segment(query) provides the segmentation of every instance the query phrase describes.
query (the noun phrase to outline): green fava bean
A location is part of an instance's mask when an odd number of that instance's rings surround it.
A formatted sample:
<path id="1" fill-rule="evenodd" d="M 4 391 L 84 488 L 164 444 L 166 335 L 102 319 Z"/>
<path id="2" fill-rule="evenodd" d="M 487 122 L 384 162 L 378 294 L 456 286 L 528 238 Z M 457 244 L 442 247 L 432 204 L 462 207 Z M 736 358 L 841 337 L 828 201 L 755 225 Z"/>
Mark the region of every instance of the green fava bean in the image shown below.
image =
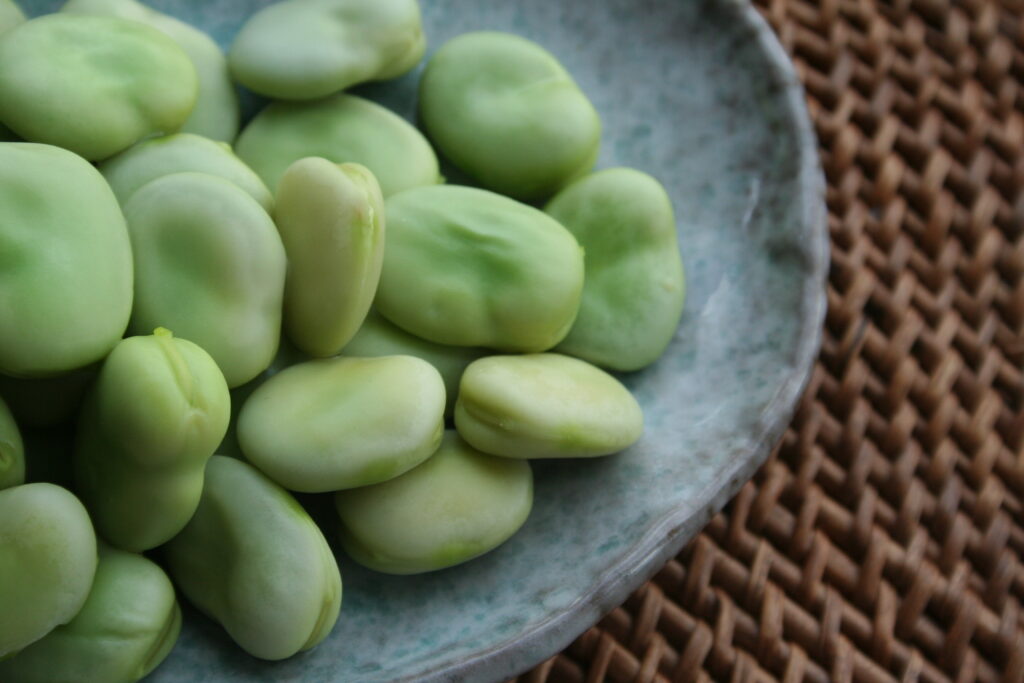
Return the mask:
<path id="1" fill-rule="evenodd" d="M 472 362 L 485 354 L 484 350 L 478 348 L 437 344 L 408 333 L 388 321 L 372 308 L 356 335 L 344 348 L 343 355 L 354 357 L 373 357 L 397 355 L 407 355 L 425 360 L 436 368 L 444 381 L 446 398 L 445 417 L 452 417 L 460 379 L 465 368 Z"/>
<path id="2" fill-rule="evenodd" d="M 26 471 L 25 464 L 25 449 L 19 429 L 9 409 L 4 401 L 0 398 L 0 491 L 24 483 Z"/>
<path id="3" fill-rule="evenodd" d="M 158 178 L 134 193 L 124 207 L 136 265 L 135 300 L 130 327 L 134 333 L 144 333 L 157 327 L 167 327 L 180 336 L 198 344 L 215 359 L 231 388 L 251 380 L 270 365 L 279 345 L 286 262 L 284 248 L 273 221 L 254 199 L 229 181 L 202 173 L 179 173 Z"/>
<path id="4" fill-rule="evenodd" d="M 80 610 L 88 596 L 97 565 L 96 536 L 86 510 L 78 499 L 66 489 L 47 483 L 33 483 L 0 490 L 0 661 L 40 639 L 59 625 L 69 622 Z"/>
<path id="5" fill-rule="evenodd" d="M 384 207 L 379 185 L 371 172 L 359 164 L 334 164 L 322 158 L 306 158 L 291 165 L 278 185 L 274 217 L 288 260 L 284 305 L 285 329 L 293 343 L 302 351 L 316 357 L 329 357 L 337 354 L 358 330 L 372 303 L 378 285 L 383 258 L 385 235 Z"/>
<path id="6" fill-rule="evenodd" d="M 145 551 L 166 542 L 183 528 L 199 504 L 204 466 L 225 434 L 230 413 L 230 400 L 225 380 L 212 358 L 200 347 L 159 328 L 152 336 L 131 337 L 121 342 L 108 357 L 85 400 L 79 422 L 74 457 L 76 484 L 101 534 L 115 546 L 132 551 Z"/>
<path id="7" fill-rule="evenodd" d="M 253 91 L 275 99 L 302 100 L 323 97 L 365 81 L 394 78 L 413 68 L 423 56 L 425 43 L 417 0 L 285 0 L 271 5 L 251 16 L 240 30 L 229 52 L 230 67 L 236 80 Z"/>
<path id="8" fill-rule="evenodd" d="M 389 320 L 409 332 L 441 344 L 490 347 L 510 351 L 532 352 L 545 350 L 560 342 L 576 317 L 583 285 L 583 251 L 565 228 L 539 210 L 488 191 L 458 186 L 435 186 L 411 189 L 386 200 L 389 237 L 375 306 Z"/>
<path id="9" fill-rule="evenodd" d="M 280 660 L 316 646 L 330 633 L 338 617 L 342 596 L 342 583 L 336 561 L 318 526 L 290 494 L 247 463 L 231 458 L 214 455 L 207 466 L 206 483 L 199 508 L 185 529 L 164 548 L 165 563 L 173 579 L 193 604 L 223 626 L 234 641 L 252 656 L 270 660 Z"/>
<path id="10" fill-rule="evenodd" d="M 198 135 L 181 133 L 143 141 L 102 163 L 99 168 L 120 202 L 124 205 L 136 191 L 153 180 L 179 172 L 198 172 L 221 177 L 231 182 L 246 192 L 269 213 L 273 207 L 273 196 L 261 179 L 242 160 L 237 157 L 228 145 Z"/>
<path id="11" fill-rule="evenodd" d="M 547 353 L 518 356 L 494 356 L 481 359 L 470 365 L 463 375 L 455 411 L 455 427 L 466 441 L 484 452 L 511 458 L 557 458 L 602 456 L 621 451 L 637 441 L 643 432 L 643 418 L 640 406 L 627 389 L 615 378 L 589 363 L 564 355 Z"/>
<path id="12" fill-rule="evenodd" d="M 96 365 L 91 365 L 84 368 L 53 377 L 30 379 L 16 378 L 0 375 L 0 395 L 6 399 L 11 410 L 18 422 L 27 427 L 38 428 L 50 427 L 71 421 L 77 414 L 85 394 L 96 373 Z"/>
<path id="13" fill-rule="evenodd" d="M 299 364 L 276 374 L 251 395 L 238 415 L 238 439 L 245 457 L 278 483 L 290 489 L 310 493 L 334 491 L 377 483 L 402 474 L 430 457 L 437 448 L 443 432 L 444 383 L 436 369 L 424 360 L 405 355 L 374 358 L 338 357 Z"/>
<path id="14" fill-rule="evenodd" d="M 464 33 L 444 44 L 429 60 L 420 84 L 419 112 L 426 131 L 443 155 L 487 188 L 525 201 L 548 197 L 569 181 L 593 168 L 598 154 L 601 134 L 600 118 L 591 103 L 556 59 L 537 44 L 515 35 L 493 32 Z"/>
<path id="15" fill-rule="evenodd" d="M 559 345 L 558 350 L 609 368 L 625 371 L 636 370 L 652 363 L 662 354 L 674 335 L 679 323 L 685 299 L 685 282 L 671 201 L 661 184 L 651 176 L 629 168 L 614 168 L 595 173 L 572 183 L 550 201 L 545 210 L 574 234 L 586 252 L 586 275 L 580 312 L 569 334 Z"/>
<path id="16" fill-rule="evenodd" d="M 198 80 L 198 94 L 194 108 L 180 130 L 184 132 L 194 133 L 225 142 L 233 141 L 239 129 L 239 105 L 237 95 L 228 69 L 226 57 L 210 36 L 187 24 L 133 0 L 70 0 L 60 11 L 68 13 L 118 17 L 147 24 L 170 37 L 190 59 L 196 71 Z"/>
<path id="17" fill-rule="evenodd" d="M 414 574 L 450 567 L 480 556 L 505 542 L 523 525 L 533 505 L 533 476 L 528 462 L 489 456 L 472 448 L 453 431 L 446 431 L 439 450 L 422 464 L 397 478 L 371 486 L 338 492 L 334 499 L 341 523 L 341 540 L 345 549 L 354 560 L 372 569 L 391 574 Z"/>
<path id="18" fill-rule="evenodd" d="M 0 34 L 5 32 L 25 22 L 26 19 L 24 14 L 18 6 L 11 0 L 0 0 Z"/>
<path id="19" fill-rule="evenodd" d="M 80 612 L 66 625 L 58 627 L 8 660 L 0 661 L 0 679 L 28 683 L 133 683 L 145 677 L 165 659 L 177 640 L 181 625 L 181 612 L 170 580 L 161 568 L 141 555 L 116 550 L 101 544 L 99 550 L 99 560 L 91 590 Z"/>
<path id="20" fill-rule="evenodd" d="M 437 157 L 430 145 L 418 130 L 398 115 L 371 101 L 352 95 L 342 93 L 318 101 L 298 103 L 280 102 L 271 104 L 256 116 L 241 133 L 236 144 L 236 153 L 272 188 L 276 188 L 287 168 L 294 162 L 307 157 L 321 157 L 336 163 L 358 163 L 368 168 L 377 179 L 385 197 L 408 188 L 439 183 L 441 179 Z"/>
<path id="21" fill-rule="evenodd" d="M 132 257 L 127 229 L 116 199 L 101 176 L 87 161 L 61 148 L 27 143 L 0 143 L 0 373 L 31 378 L 64 373 L 102 359 L 120 339 L 128 322 L 132 300 Z"/>
<path id="22" fill-rule="evenodd" d="M 63 147 L 90 160 L 102 160 L 153 134 L 176 132 L 192 111 L 198 90 L 196 71 L 186 54 L 165 34 L 139 22 L 110 17 L 53 14 L 34 19 L 0 36 L 0 120 L 25 139 Z"/>

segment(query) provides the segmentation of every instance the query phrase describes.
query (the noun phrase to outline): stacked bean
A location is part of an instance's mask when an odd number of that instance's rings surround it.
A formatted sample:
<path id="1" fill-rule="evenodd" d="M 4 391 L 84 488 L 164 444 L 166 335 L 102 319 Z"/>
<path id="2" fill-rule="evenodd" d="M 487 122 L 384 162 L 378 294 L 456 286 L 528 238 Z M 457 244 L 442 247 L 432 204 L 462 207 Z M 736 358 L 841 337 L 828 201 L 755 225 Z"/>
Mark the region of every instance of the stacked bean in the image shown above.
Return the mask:
<path id="1" fill-rule="evenodd" d="M 671 203 L 657 180 L 624 167 L 592 173 L 602 134 L 598 114 L 567 72 L 543 48 L 516 36 L 482 31 L 454 38 L 432 55 L 421 80 L 420 117 L 431 141 L 476 187 L 444 184 L 429 140 L 400 116 L 343 90 L 361 82 L 398 77 L 418 64 L 426 50 L 416 0 L 285 0 L 254 14 L 242 28 L 227 57 L 200 31 L 130 0 L 70 0 L 60 13 L 27 21 L 9 0 L 0 0 L 0 138 L 28 142 L 0 142 L 0 397 L 0 556 L 0 680 L 137 680 L 157 666 L 172 649 L 182 621 L 173 585 L 253 656 L 278 660 L 319 644 L 339 618 L 342 588 L 337 562 L 321 531 L 289 492 L 333 493 L 343 548 L 355 561 L 382 572 L 405 574 L 442 569 L 471 559 L 503 543 L 526 522 L 534 494 L 529 459 L 603 456 L 626 449 L 642 435 L 641 408 L 623 385 L 603 369 L 634 371 L 655 361 L 673 337 L 682 310 L 684 286 Z M 232 79 L 273 101 L 237 135 L 239 113 Z"/>

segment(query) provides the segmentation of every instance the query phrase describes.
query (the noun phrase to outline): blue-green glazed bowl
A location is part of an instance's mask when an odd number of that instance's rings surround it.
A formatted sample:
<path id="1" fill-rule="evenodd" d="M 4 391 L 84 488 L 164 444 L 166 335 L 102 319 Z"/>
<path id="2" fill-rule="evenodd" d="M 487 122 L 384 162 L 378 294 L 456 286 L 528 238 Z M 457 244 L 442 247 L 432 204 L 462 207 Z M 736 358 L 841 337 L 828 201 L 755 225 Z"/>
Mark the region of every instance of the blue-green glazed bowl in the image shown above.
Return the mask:
<path id="1" fill-rule="evenodd" d="M 189 610 L 178 646 L 150 679 L 155 683 L 195 683 L 205 681 L 493 681 L 521 672 L 558 651 L 647 579 L 692 537 L 756 469 L 782 434 L 810 372 L 820 342 L 828 252 L 823 180 L 801 87 L 783 50 L 756 11 L 742 0 L 423 0 L 424 25 L 431 49 L 462 32 L 481 29 L 512 31 L 543 44 L 563 62 L 598 108 L 605 128 L 600 166 L 629 165 L 651 173 L 665 184 L 674 201 L 689 291 L 685 314 L 673 343 L 657 365 L 624 378 L 645 409 L 646 433 L 637 445 L 621 455 L 598 460 L 536 463 L 536 506 L 522 531 L 497 551 L 457 568 L 411 577 L 386 576 L 362 569 L 338 551 L 346 590 L 341 618 L 330 637 L 314 650 L 276 664 L 253 659 L 234 646 L 218 626 Z M 208 30 L 225 48 L 245 18 L 268 0 L 152 0 L 153 6 Z M 420 68 L 397 81 L 358 89 L 412 120 Z M 32 15 L 57 9 L 60 1 L 22 0 Z M 249 113 L 262 103 L 248 97 Z"/>

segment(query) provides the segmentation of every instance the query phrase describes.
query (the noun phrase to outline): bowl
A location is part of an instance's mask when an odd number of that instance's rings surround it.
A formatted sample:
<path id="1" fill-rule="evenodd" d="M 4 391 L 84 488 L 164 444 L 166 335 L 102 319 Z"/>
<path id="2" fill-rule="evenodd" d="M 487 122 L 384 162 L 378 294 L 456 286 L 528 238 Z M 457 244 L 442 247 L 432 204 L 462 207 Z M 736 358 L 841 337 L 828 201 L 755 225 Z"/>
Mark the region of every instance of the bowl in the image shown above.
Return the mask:
<path id="1" fill-rule="evenodd" d="M 341 617 L 331 636 L 314 650 L 277 664 L 254 660 L 232 644 L 219 627 L 189 609 L 179 644 L 150 680 L 161 683 L 209 680 L 254 681 L 485 681 L 515 675 L 558 651 L 646 580 L 690 539 L 753 473 L 782 434 L 810 372 L 820 342 L 828 252 L 823 180 L 801 88 L 783 51 L 758 13 L 742 0 L 422 0 L 424 25 L 431 49 L 461 32 L 480 29 L 510 30 L 543 44 L 562 61 L 597 107 L 605 125 L 599 166 L 629 165 L 658 176 L 674 200 L 688 285 L 687 310 L 669 350 L 655 366 L 623 377 L 646 411 L 646 433 L 637 445 L 621 455 L 596 460 L 536 462 L 536 504 L 523 530 L 498 550 L 457 568 L 411 577 L 384 576 L 360 568 L 338 551 L 346 591 Z M 153 0 L 151 5 L 209 31 L 225 48 L 245 18 L 269 0 Z M 421 67 L 399 80 L 357 89 L 413 120 L 416 88 Z M 21 0 L 31 15 L 57 9 L 59 1 Z M 250 96 L 245 103 L 250 114 L 261 102 Z"/>

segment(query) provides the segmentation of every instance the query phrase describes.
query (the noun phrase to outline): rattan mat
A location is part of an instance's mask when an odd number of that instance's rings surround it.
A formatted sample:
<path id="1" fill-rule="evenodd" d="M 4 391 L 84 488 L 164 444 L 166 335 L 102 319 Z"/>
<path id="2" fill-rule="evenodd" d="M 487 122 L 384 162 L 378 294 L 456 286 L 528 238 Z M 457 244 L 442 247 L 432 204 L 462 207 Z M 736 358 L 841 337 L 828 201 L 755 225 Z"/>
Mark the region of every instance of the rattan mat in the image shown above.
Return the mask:
<path id="1" fill-rule="evenodd" d="M 720 515 L 650 582 L 557 656 L 519 678 L 520 683 L 551 681 L 998 681 L 1024 681 L 1024 178 L 1024 2 L 974 1 L 953 5 L 937 0 L 874 2 L 867 0 L 759 0 L 758 4 L 795 61 L 808 95 L 828 182 L 832 260 L 824 345 L 805 397 L 778 450 Z"/>

